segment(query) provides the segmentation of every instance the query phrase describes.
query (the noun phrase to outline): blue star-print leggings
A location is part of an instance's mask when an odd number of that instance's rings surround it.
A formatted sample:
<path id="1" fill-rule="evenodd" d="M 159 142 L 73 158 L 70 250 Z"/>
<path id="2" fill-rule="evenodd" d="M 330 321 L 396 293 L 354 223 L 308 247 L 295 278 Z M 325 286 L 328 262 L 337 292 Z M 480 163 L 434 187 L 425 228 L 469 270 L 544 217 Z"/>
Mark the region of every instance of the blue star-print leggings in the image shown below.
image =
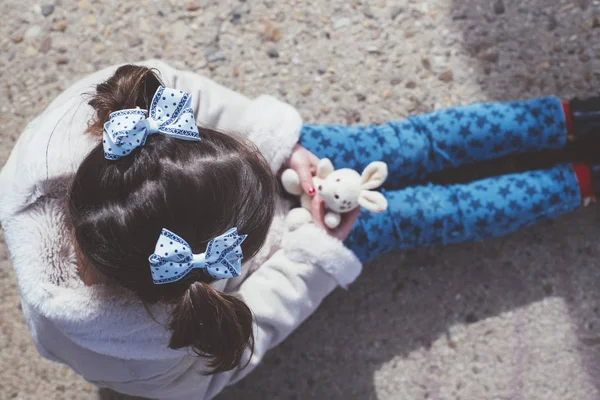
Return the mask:
<path id="1" fill-rule="evenodd" d="M 364 261 L 368 261 L 389 251 L 443 244 L 466 242 L 504 235 L 544 219 L 548 219 L 577 209 L 582 203 L 576 176 L 570 164 L 560 164 L 549 169 L 492 177 L 464 184 L 449 185 L 415 184 L 434 172 L 468 163 L 505 156 L 511 153 L 561 148 L 567 143 L 566 125 L 562 104 L 558 98 L 548 97 L 524 101 L 468 105 L 410 117 L 406 120 L 366 126 L 320 125 L 304 125 L 299 143 L 320 158 L 330 158 L 336 168 L 351 168 L 361 172 L 370 161 L 381 160 L 388 164 L 389 176 L 382 190 L 389 202 L 388 210 L 381 215 L 363 211 L 345 243 Z"/>

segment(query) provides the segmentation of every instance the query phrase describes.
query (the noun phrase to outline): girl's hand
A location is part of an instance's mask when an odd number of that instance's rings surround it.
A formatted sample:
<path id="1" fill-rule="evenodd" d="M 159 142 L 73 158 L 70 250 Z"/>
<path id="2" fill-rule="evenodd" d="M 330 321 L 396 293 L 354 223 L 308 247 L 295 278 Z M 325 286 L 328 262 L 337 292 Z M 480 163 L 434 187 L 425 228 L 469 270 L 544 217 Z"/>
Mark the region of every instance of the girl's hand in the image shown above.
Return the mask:
<path id="1" fill-rule="evenodd" d="M 286 167 L 293 169 L 298 173 L 303 190 L 311 197 L 315 195 L 316 193 L 313 183 L 313 176 L 316 172 L 316 168 L 319 161 L 317 157 L 305 148 L 298 144 L 296 144 L 287 163 Z"/>
<path id="2" fill-rule="evenodd" d="M 317 195 L 312 201 L 312 209 L 313 223 L 320 228 L 326 231 L 331 236 L 343 241 L 347 238 L 360 213 L 360 206 L 350 212 L 341 214 L 341 221 L 339 226 L 334 229 L 329 229 L 324 223 L 324 219 L 326 211 L 324 201 Z"/>

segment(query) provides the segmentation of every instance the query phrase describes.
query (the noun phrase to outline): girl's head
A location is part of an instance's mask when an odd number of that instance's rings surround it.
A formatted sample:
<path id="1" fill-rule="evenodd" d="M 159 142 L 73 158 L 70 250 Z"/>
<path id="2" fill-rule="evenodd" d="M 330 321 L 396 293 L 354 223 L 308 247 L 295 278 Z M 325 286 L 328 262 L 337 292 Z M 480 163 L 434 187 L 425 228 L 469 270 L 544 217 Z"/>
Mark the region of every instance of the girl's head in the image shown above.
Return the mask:
<path id="1" fill-rule="evenodd" d="M 209 240 L 234 227 L 248 236 L 241 246 L 246 261 L 254 255 L 264 243 L 273 215 L 276 184 L 268 164 L 256 149 L 238 137 L 199 127 L 200 141 L 185 141 L 162 135 L 150 135 L 143 146 L 138 147 L 130 154 L 117 160 L 106 160 L 101 142 L 96 146 L 80 165 L 69 192 L 68 204 L 77 248 L 89 266 L 106 278 L 131 290 L 147 303 L 163 302 L 172 306 L 172 314 L 168 329 L 172 332 L 169 347 L 176 349 L 190 347 L 196 354 L 208 357 L 215 372 L 229 370 L 240 364 L 243 352 L 247 346 L 253 347 L 252 315 L 248 307 L 239 298 L 216 291 L 209 285 L 214 279 L 201 270 L 195 269 L 176 282 L 158 285 L 153 283 L 148 257 L 152 254 L 162 228 L 168 229 L 185 239 L 195 254 L 204 253 Z M 154 94 L 161 83 L 153 71 L 144 67 L 129 65 L 118 69 L 113 77 L 97 86 L 97 91 L 89 104 L 96 110 L 96 117 L 90 125 L 89 133 L 101 136 L 103 127 L 112 111 L 137 107 L 147 110 Z"/>

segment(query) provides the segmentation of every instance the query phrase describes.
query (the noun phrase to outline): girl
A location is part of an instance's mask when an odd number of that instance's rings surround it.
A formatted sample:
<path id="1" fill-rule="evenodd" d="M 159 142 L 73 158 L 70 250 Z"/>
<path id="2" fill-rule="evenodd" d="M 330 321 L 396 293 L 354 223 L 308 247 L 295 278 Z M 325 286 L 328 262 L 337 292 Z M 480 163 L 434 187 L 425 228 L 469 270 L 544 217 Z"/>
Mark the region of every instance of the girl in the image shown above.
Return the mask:
<path id="1" fill-rule="evenodd" d="M 296 110 L 266 95 L 250 100 L 192 73 L 176 70 L 156 59 L 142 64 L 108 68 L 80 81 L 57 98 L 44 113 L 27 126 L 0 175 L 0 219 L 13 260 L 22 298 L 23 310 L 37 348 L 44 357 L 67 364 L 91 383 L 133 395 L 164 399 L 210 398 L 251 371 L 268 350 L 289 335 L 335 287 L 350 285 L 361 272 L 361 263 L 387 251 L 411 247 L 480 239 L 513 231 L 519 227 L 575 209 L 592 194 L 590 168 L 559 164 L 549 169 L 496 177 L 460 185 L 405 186 L 446 168 L 521 151 L 560 149 L 566 145 L 567 135 L 586 134 L 595 128 L 585 120 L 588 103 L 576 104 L 575 125 L 567 106 L 552 98 L 513 103 L 477 105 L 438 112 L 376 127 L 304 126 Z M 283 221 L 289 206 L 279 195 L 274 174 L 286 166 L 298 170 L 307 193 L 315 195 L 310 178 L 318 157 L 330 156 L 335 166 L 360 169 L 376 158 L 387 162 L 391 172 L 386 194 L 391 205 L 385 215 L 349 213 L 335 232 L 324 229 L 322 202 L 315 196 L 313 222 L 291 233 L 284 230 Z"/>

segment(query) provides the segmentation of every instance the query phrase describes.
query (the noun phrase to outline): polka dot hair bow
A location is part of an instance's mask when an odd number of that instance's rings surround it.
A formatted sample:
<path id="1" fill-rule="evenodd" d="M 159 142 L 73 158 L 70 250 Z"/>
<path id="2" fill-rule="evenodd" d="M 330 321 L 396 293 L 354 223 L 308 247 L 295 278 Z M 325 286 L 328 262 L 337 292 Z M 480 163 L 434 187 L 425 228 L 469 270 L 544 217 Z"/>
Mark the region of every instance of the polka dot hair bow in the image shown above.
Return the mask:
<path id="1" fill-rule="evenodd" d="M 144 144 L 148 135 L 158 133 L 179 139 L 195 141 L 199 141 L 200 137 L 191 105 L 191 95 L 178 90 L 159 86 L 153 98 L 146 119 L 146 111 L 138 108 L 121 110 L 111 113 L 108 121 L 104 124 L 103 137 L 103 144 L 105 159 L 116 160 L 129 154 L 136 148 Z"/>
<path id="2" fill-rule="evenodd" d="M 205 253 L 193 254 L 190 246 L 184 239 L 166 229 L 162 230 L 153 253 L 149 258 L 151 272 L 154 284 L 165 284 L 180 280 L 193 269 L 202 269 L 209 275 L 216 279 L 225 279 L 239 276 L 241 271 L 242 250 L 240 245 L 246 239 L 247 235 L 238 235 L 237 228 L 233 228 L 225 233 L 213 239 L 209 242 Z"/>

